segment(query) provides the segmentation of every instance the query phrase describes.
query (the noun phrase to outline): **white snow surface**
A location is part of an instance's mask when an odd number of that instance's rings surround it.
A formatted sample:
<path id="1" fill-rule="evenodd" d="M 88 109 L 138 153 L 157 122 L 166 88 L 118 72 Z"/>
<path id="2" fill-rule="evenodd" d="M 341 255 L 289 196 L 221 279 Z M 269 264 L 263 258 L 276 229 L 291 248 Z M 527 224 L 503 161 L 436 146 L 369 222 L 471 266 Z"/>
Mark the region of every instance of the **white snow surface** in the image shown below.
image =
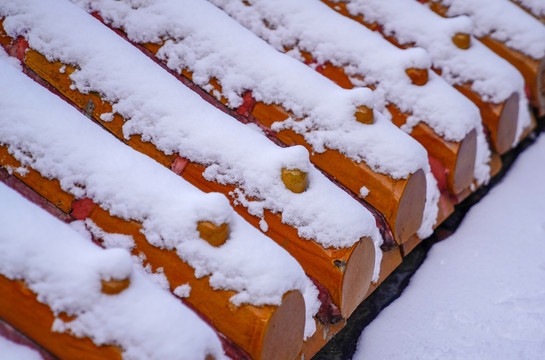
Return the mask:
<path id="1" fill-rule="evenodd" d="M 5 185 L 0 183 L 0 268 L 0 274 L 10 279 L 24 281 L 26 286 L 37 295 L 38 301 L 48 305 L 56 316 L 62 313 L 76 317 L 74 321 L 65 322 L 58 317 L 54 320 L 52 331 L 68 332 L 78 337 L 90 337 L 96 345 L 108 344 L 120 347 L 124 359 L 202 359 L 209 353 L 220 359 L 224 359 L 221 343 L 211 328 L 170 294 L 149 281 L 134 267 L 128 251 L 117 249 L 104 250 L 82 237 L 73 229 L 31 203 Z M 101 292 L 101 279 L 130 277 L 131 285 L 118 295 L 106 295 Z M 17 359 L 24 359 L 22 350 L 18 355 Z M 0 351 L 4 360 L 6 352 Z"/>
<path id="2" fill-rule="evenodd" d="M 279 104 L 293 113 L 294 118 L 276 124 L 275 130 L 290 128 L 302 135 L 313 148 L 313 152 L 323 152 L 327 148 L 338 150 L 358 162 L 363 161 L 377 172 L 385 173 L 395 178 L 405 178 L 417 170 L 428 166 L 425 149 L 401 132 L 379 113 L 375 113 L 376 123 L 372 125 L 359 124 L 354 117 L 356 107 L 361 105 L 374 106 L 372 92 L 367 89 L 345 90 L 288 56 L 281 54 L 213 5 L 203 0 L 188 0 L 181 2 L 174 0 L 115 1 L 111 0 L 71 0 L 90 11 L 96 11 L 109 23 L 124 30 L 131 40 L 141 43 L 166 41 L 156 55 L 165 61 L 169 68 L 180 73 L 183 68 L 193 72 L 193 82 L 207 90 L 210 86 L 209 81 L 215 77 L 222 86 L 222 95 L 228 100 L 229 106 L 235 108 L 242 104 L 242 95 L 249 89 L 257 101 Z"/>
<path id="3" fill-rule="evenodd" d="M 544 191 L 545 171 L 542 165 L 545 154 L 545 137 L 543 133 L 535 144 L 519 157 L 505 178 L 468 212 L 460 226 L 453 235 L 434 246 L 402 295 L 381 313 L 364 331 L 360 339 L 355 360 L 410 359 L 475 359 L 484 360 L 507 359 L 541 359 L 545 353 L 545 245 Z"/>
<path id="4" fill-rule="evenodd" d="M 535 59 L 541 59 L 545 57 L 545 25 L 515 4 L 508 0 L 431 0 L 439 2 L 448 7 L 447 16 L 468 15 L 474 23 L 473 30 L 473 35 L 480 37 L 489 36 L 494 39 L 503 42 L 508 46 L 525 54 Z"/>
<path id="5" fill-rule="evenodd" d="M 140 133 L 145 141 L 150 141 L 165 153 L 178 153 L 190 160 L 207 166 L 204 176 L 207 180 L 239 186 L 233 196 L 255 216 L 263 218 L 265 209 L 281 213 L 283 222 L 296 228 L 300 237 L 314 240 L 326 247 L 350 247 L 361 238 L 367 236 L 373 239 L 378 249 L 382 241 L 372 215 L 356 201 L 333 184 L 311 165 L 307 150 L 300 146 L 280 148 L 260 134 L 211 106 L 148 58 L 96 20 L 70 4 L 54 1 L 21 1 L 16 4 L 27 7 L 22 9 L 6 4 L 1 12 L 15 14 L 7 16 L 4 25 L 9 34 L 26 36 L 31 47 L 45 54 L 50 58 L 74 65 L 80 68 L 72 76 L 75 86 L 84 91 L 97 91 L 115 103 L 113 112 L 118 112 L 125 118 L 124 133 L 126 137 Z M 300 169 L 308 173 L 309 187 L 302 195 L 287 190 L 281 179 L 281 171 L 283 167 Z M 345 135 L 352 138 L 355 148 L 359 142 L 358 135 L 366 130 L 354 121 L 355 133 Z M 388 147 L 377 137 L 364 146 Z M 404 154 L 394 162 L 402 168 L 402 161 L 412 161 Z M 374 127 L 386 131 L 390 127 L 386 120 Z M 412 142 L 407 148 L 401 145 L 399 150 L 406 150 L 410 153 L 413 146 Z M 60 10 L 68 15 L 58 19 Z M 394 158 L 398 150 L 389 155 Z M 377 270 L 381 262 L 377 257 Z M 400 175 L 406 175 L 403 169 Z"/>
<path id="6" fill-rule="evenodd" d="M 347 10 L 353 15 L 362 14 L 367 23 L 380 23 L 385 34 L 393 37 L 401 44 L 414 44 L 427 50 L 432 58 L 433 66 L 442 71 L 441 77 L 453 85 L 460 85 L 471 82 L 471 89 L 481 96 L 484 101 L 495 103 L 501 103 L 514 93 L 519 93 L 519 109 L 517 133 L 515 143 L 516 144 L 527 127 L 531 125 L 531 120 L 528 102 L 524 89 L 524 79 L 518 70 L 508 62 L 483 45 L 480 41 L 472 37 L 470 49 L 465 50 L 459 49 L 451 40 L 456 33 L 462 33 L 471 34 L 473 23 L 467 16 L 461 16 L 450 18 L 444 18 L 436 14 L 427 7 L 414 0 L 352 0 L 347 3 Z"/>
<path id="7" fill-rule="evenodd" d="M 527 9 L 528 9 L 534 14 L 540 16 L 545 16 L 545 2 L 542 1 L 544 0 L 513 0 L 516 2 L 520 4 Z"/>
<path id="8" fill-rule="evenodd" d="M 0 337 L 0 354 L 2 354 L 2 360 L 43 360 L 42 356 L 35 350 L 23 345 L 18 344 L 11 341 L 1 336 Z"/>
<path id="9" fill-rule="evenodd" d="M 88 197 L 115 216 L 141 222 L 143 234 L 152 245 L 167 249 L 175 249 L 180 257 L 195 269 L 195 277 L 209 276 L 210 285 L 216 289 L 229 289 L 238 292 L 230 300 L 235 304 L 248 303 L 256 305 L 281 303 L 283 294 L 291 290 L 299 289 L 306 301 L 306 336 L 312 334 L 316 325 L 312 317 L 318 310 L 317 290 L 296 261 L 284 250 L 246 222 L 234 212 L 223 195 L 215 193 L 205 194 L 156 162 L 128 147 L 94 124 L 73 108 L 22 74 L 19 70 L 0 58 L 0 144 L 8 145 L 8 151 L 26 167 L 31 167 L 46 177 L 59 179 L 62 189 L 78 197 Z M 202 220 L 229 224 L 230 234 L 228 241 L 220 247 L 213 247 L 199 237 L 196 224 Z"/>
<path id="10" fill-rule="evenodd" d="M 320 65 L 328 61 L 339 66 L 347 66 L 348 74 L 362 76 L 365 84 L 377 86 L 374 92 L 378 108 L 382 110 L 385 104 L 392 101 L 404 110 L 409 110 L 421 121 L 425 121 L 440 134 L 454 141 L 459 141 L 472 130 L 480 119 L 470 106 L 469 115 L 461 118 L 453 117 L 454 111 L 437 114 L 442 109 L 437 103 L 437 98 L 430 98 L 431 95 L 445 91 L 455 93 L 450 87 L 445 87 L 443 82 L 432 77 L 426 86 L 414 86 L 404 71 L 409 68 L 429 68 L 431 63 L 429 55 L 420 48 L 402 50 L 390 44 L 382 36 L 335 12 L 322 2 L 311 0 L 301 0 L 297 1 L 283 0 L 272 2 L 264 0 L 251 0 L 249 7 L 239 0 L 209 0 L 278 49 L 293 48 L 291 54 L 296 53 L 295 49 L 312 53 Z M 462 112 L 469 104 L 460 104 L 462 97 L 455 95 L 453 101 L 459 101 L 455 104 L 448 102 L 451 96 L 445 96 L 446 105 L 459 107 Z M 262 19 L 266 19 L 267 27 Z"/>
<path id="11" fill-rule="evenodd" d="M 442 78 L 431 72 L 428 83 L 423 86 L 413 85 L 405 70 L 411 67 L 429 69 L 431 62 L 429 54 L 420 48 L 400 49 L 390 43 L 379 34 L 336 12 L 323 3 L 313 0 L 278 0 L 273 2 L 265 0 L 250 0 L 248 6 L 239 0 L 208 0 L 221 8 L 238 21 L 281 51 L 286 48 L 293 48 L 288 53 L 302 60 L 300 51 L 310 52 L 320 65 L 328 61 L 336 66 L 343 67 L 355 86 L 374 86 L 375 108 L 383 112 L 388 112 L 385 106 L 392 102 L 404 112 L 412 113 L 402 129 L 409 133 L 415 125 L 421 122 L 428 124 L 436 133 L 451 141 L 461 141 L 471 130 L 476 129 L 479 139 L 478 143 L 480 156 L 475 163 L 475 178 L 479 184 L 486 183 L 489 179 L 490 170 L 488 164 L 490 153 L 482 130 L 481 117 L 478 108 L 467 98 L 447 84 Z"/>

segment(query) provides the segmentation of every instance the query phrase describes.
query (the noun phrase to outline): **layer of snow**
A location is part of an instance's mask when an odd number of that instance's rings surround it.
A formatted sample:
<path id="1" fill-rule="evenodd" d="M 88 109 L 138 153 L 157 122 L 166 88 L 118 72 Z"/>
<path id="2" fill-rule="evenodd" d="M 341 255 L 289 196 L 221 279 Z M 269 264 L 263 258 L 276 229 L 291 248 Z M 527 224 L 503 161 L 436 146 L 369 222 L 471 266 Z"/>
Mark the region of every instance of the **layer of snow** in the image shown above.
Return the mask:
<path id="1" fill-rule="evenodd" d="M 545 16 L 545 3 L 541 0 L 513 0 L 516 2 L 520 4 L 527 9 L 528 9 L 534 14 L 540 16 Z"/>
<path id="2" fill-rule="evenodd" d="M 234 212 L 224 196 L 216 193 L 205 194 L 156 162 L 126 146 L 57 97 L 28 78 L 17 69 L 0 59 L 0 111 L 0 144 L 6 144 L 9 152 L 26 167 L 31 167 L 46 177 L 59 179 L 62 189 L 78 198 L 88 197 L 115 216 L 141 222 L 143 234 L 152 245 L 167 249 L 175 249 L 180 258 L 194 268 L 196 277 L 209 276 L 210 285 L 217 289 L 228 289 L 239 292 L 230 299 L 235 304 L 248 303 L 256 305 L 281 303 L 283 294 L 294 289 L 300 290 L 306 301 L 307 323 L 306 334 L 310 335 L 315 330 L 313 316 L 318 308 L 317 291 L 300 266 L 290 255 Z M 230 234 L 228 241 L 220 247 L 214 248 L 198 236 L 197 223 L 204 220 L 229 224 Z M 77 12 L 82 12 L 68 3 Z M 68 17 L 70 13 L 62 12 Z"/>
<path id="3" fill-rule="evenodd" d="M 545 136 L 541 135 L 535 144 L 521 155 L 502 182 L 469 211 L 459 228 L 447 239 L 434 245 L 422 266 L 413 277 L 401 297 L 384 310 L 363 332 L 355 359 L 359 360 L 406 359 L 475 359 L 484 360 L 507 359 L 541 359 L 545 353 L 545 245 L 544 191 L 545 171 L 542 165 L 545 154 Z"/>
<path id="4" fill-rule="evenodd" d="M 435 132 L 448 140 L 461 141 L 471 130 L 476 129 L 479 138 L 478 147 L 485 146 L 479 153 L 483 156 L 478 158 L 475 165 L 476 180 L 481 184 L 489 180 L 489 153 L 483 132 L 479 110 L 473 103 L 431 71 L 427 85 L 421 86 L 413 85 L 405 70 L 411 67 L 428 69 L 430 65 L 430 57 L 423 49 L 413 48 L 402 50 L 386 41 L 381 35 L 342 15 L 338 14 L 321 2 L 312 0 L 280 0 L 273 2 L 265 0 L 257 0 L 249 1 L 250 7 L 240 0 L 209 0 L 281 51 L 290 47 L 289 54 L 303 60 L 299 51 L 310 53 L 320 65 L 328 62 L 343 68 L 355 86 L 374 86 L 375 108 L 387 113 L 386 104 L 393 103 L 403 111 L 412 114 L 401 128 L 409 133 L 415 125 L 421 122 L 428 124 Z"/>
<path id="5" fill-rule="evenodd" d="M 503 42 L 508 46 L 525 54 L 535 59 L 541 59 L 545 57 L 545 26 L 532 16 L 515 4 L 508 0 L 431 0 L 439 2 L 448 7 L 447 16 L 468 15 L 474 23 L 473 34 L 478 37 L 489 36 L 494 39 Z"/>
<path id="6" fill-rule="evenodd" d="M 0 336 L 0 354 L 2 354 L 2 360 L 43 360 L 42 356 L 35 350 L 23 345 L 12 342 L 7 339 Z"/>
<path id="7" fill-rule="evenodd" d="M 362 76 L 364 84 L 376 86 L 374 93 L 376 102 L 381 110 L 387 102 L 393 102 L 404 110 L 411 110 L 414 117 L 422 118 L 439 133 L 450 140 L 459 141 L 475 127 L 479 119 L 478 113 L 469 111 L 469 115 L 453 121 L 453 112 L 437 115 L 437 100 L 428 97 L 434 92 L 454 91 L 449 87 L 440 90 L 437 83 L 442 83 L 432 77 L 426 86 L 414 86 L 404 71 L 409 68 L 429 68 L 431 63 L 429 55 L 421 49 L 415 48 L 404 50 L 397 48 L 386 41 L 380 35 L 365 28 L 356 22 L 336 13 L 323 3 L 311 0 L 302 0 L 295 2 L 287 0 L 281 0 L 273 2 L 256 0 L 250 1 L 250 7 L 237 0 L 210 0 L 230 15 L 281 51 L 286 48 L 292 48 L 290 55 L 298 50 L 310 52 L 320 65 L 328 61 L 335 65 L 346 67 L 350 76 Z M 458 106 L 462 112 L 469 105 L 457 103 L 449 106 Z M 452 97 L 444 96 L 447 102 Z M 454 96 L 455 100 L 459 101 L 459 96 Z"/>
<path id="8" fill-rule="evenodd" d="M 437 181 L 431 171 L 426 173 L 426 194 L 425 207 L 421 226 L 420 227 L 417 232 L 418 238 L 425 239 L 433 233 L 433 228 L 437 221 L 437 216 L 439 209 L 438 205 L 440 197 L 440 193 L 438 189 Z"/>
<path id="9" fill-rule="evenodd" d="M 366 22 L 380 24 L 385 35 L 394 37 L 402 45 L 413 44 L 427 50 L 431 56 L 434 67 L 441 70 L 441 77 L 454 86 L 471 83 L 471 89 L 481 96 L 484 101 L 495 103 L 501 103 L 514 93 L 519 93 L 519 118 L 515 145 L 526 128 L 531 125 L 531 120 L 528 103 L 524 90 L 524 79 L 515 67 L 489 49 L 476 39 L 471 38 L 471 47 L 466 50 L 459 49 L 452 41 L 452 37 L 457 33 L 471 34 L 472 22 L 466 15 L 452 18 L 444 18 L 436 14 L 425 6 L 413 0 L 351 0 L 347 5 L 348 11 L 354 16 L 362 14 Z"/>
<path id="10" fill-rule="evenodd" d="M 214 78 L 221 84 L 223 96 L 227 99 L 230 107 L 235 108 L 242 104 L 242 95 L 249 89 L 257 101 L 279 104 L 291 112 L 298 121 L 291 118 L 277 125 L 276 130 L 287 127 L 303 135 L 315 152 L 323 152 L 327 148 L 338 150 L 356 161 L 363 161 L 377 172 L 386 173 L 395 178 L 405 178 L 417 170 L 428 167 L 424 149 L 412 139 L 406 136 L 376 111 L 375 116 L 377 122 L 373 125 L 365 125 L 355 121 L 354 115 L 357 105 L 373 106 L 372 92 L 366 89 L 345 90 L 288 56 L 280 54 L 223 12 L 204 0 L 168 1 L 147 0 L 138 2 L 106 0 L 101 1 L 73 0 L 91 11 L 96 11 L 109 23 L 124 30 L 131 40 L 141 43 L 166 41 L 156 55 L 165 61 L 168 67 L 180 73 L 185 68 L 193 73 L 193 82 L 208 90 L 210 80 Z"/>
<path id="11" fill-rule="evenodd" d="M 68 323 L 56 317 L 52 331 L 68 332 L 78 337 L 90 337 L 96 345 L 109 344 L 121 347 L 124 359 L 203 359 L 208 353 L 219 359 L 225 358 L 219 341 L 212 329 L 170 294 L 149 281 L 133 266 L 129 253 L 119 249 L 104 250 L 79 235 L 76 231 L 28 201 L 5 185 L 0 183 L 0 264 L 0 274 L 10 279 L 24 281 L 27 287 L 37 295 L 39 301 L 48 305 L 57 317 L 60 313 L 77 317 Z M 112 278 L 122 279 L 130 277 L 131 285 L 118 295 L 106 295 L 101 292 L 101 280 Z M 3 360 L 11 352 L 0 351 Z M 0 349 L 4 346 L 0 340 Z"/>
<path id="12" fill-rule="evenodd" d="M 310 164 L 307 151 L 301 145 L 282 149 L 257 132 L 215 109 L 148 58 L 96 20 L 70 5 L 52 1 L 20 1 L 18 5 L 27 4 L 27 9 L 6 8 L 0 12 L 18 13 L 5 18 L 4 27 L 12 36 L 21 35 L 27 38 L 31 47 L 45 54 L 51 59 L 74 65 L 79 69 L 71 77 L 76 87 L 83 91 L 96 91 L 114 102 L 114 112 L 118 112 L 125 118 L 124 133 L 127 138 L 135 134 L 141 134 L 143 139 L 151 142 L 166 153 L 177 153 L 192 161 L 207 166 L 204 176 L 207 180 L 239 186 L 232 195 L 255 216 L 263 218 L 265 209 L 281 214 L 283 222 L 296 228 L 300 237 L 314 240 L 326 247 L 350 247 L 362 237 L 370 236 L 378 248 L 382 241 L 371 214 L 347 194 L 335 186 Z M 303 194 L 295 194 L 287 190 L 281 179 L 281 169 L 295 167 L 309 173 L 309 187 Z M 383 146 L 377 137 L 368 146 Z M 404 155 L 395 162 L 401 167 L 401 161 L 411 161 Z M 375 128 L 389 128 L 385 120 Z M 59 11 L 69 15 L 58 18 Z M 412 144 L 408 148 L 400 147 L 410 153 Z M 352 135 L 355 142 L 359 132 Z"/>

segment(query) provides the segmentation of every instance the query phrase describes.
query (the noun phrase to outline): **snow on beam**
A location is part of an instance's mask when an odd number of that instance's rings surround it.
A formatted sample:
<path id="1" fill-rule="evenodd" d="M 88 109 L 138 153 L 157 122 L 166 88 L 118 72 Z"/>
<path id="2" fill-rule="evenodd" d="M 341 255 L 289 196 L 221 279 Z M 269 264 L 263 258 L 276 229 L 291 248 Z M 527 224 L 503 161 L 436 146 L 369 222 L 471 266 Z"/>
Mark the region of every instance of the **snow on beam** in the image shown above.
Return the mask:
<path id="1" fill-rule="evenodd" d="M 272 129 L 285 144 L 303 144 L 311 154 L 311 160 L 320 168 L 333 176 L 353 192 L 363 197 L 361 190 L 367 188 L 365 200 L 384 214 L 398 242 L 405 241 L 420 228 L 426 190 L 424 174 L 433 182 L 424 149 L 400 131 L 375 110 L 372 126 L 356 121 L 357 108 L 363 105 L 372 108 L 372 93 L 364 89 L 344 90 L 290 58 L 280 54 L 212 5 L 204 1 L 193 0 L 182 4 L 175 1 L 155 2 L 133 8 L 127 2 L 107 1 L 97 2 L 75 1 L 114 27 L 123 29 L 130 40 L 146 47 L 172 70 L 184 76 L 216 97 L 230 108 Z M 429 232 L 436 218 L 436 208 L 433 186 L 428 186 L 429 200 L 423 227 Z M 415 199 L 412 203 L 409 216 L 399 208 L 406 196 Z"/>
<path id="2" fill-rule="evenodd" d="M 0 316 L 59 358 L 79 358 L 84 350 L 87 359 L 119 359 L 123 356 L 135 359 L 224 359 L 220 342 L 211 329 L 191 311 L 170 294 L 144 276 L 141 270 L 133 265 L 129 253 L 120 249 L 104 250 L 93 244 L 71 228 L 37 207 L 3 184 L 0 184 L 0 285 L 2 296 L 0 300 Z M 101 289 L 104 282 L 114 278 L 129 279 L 130 285 L 115 294 L 105 294 Z"/>
<path id="3" fill-rule="evenodd" d="M 343 316 L 347 317 L 363 299 L 369 288 L 373 274 L 377 281 L 381 256 L 380 245 L 382 241 L 373 217 L 356 201 L 332 184 L 309 163 L 307 152 L 300 147 L 280 149 L 257 132 L 214 109 L 167 74 L 162 69 L 93 19 L 83 13 L 84 20 L 78 21 L 72 29 L 82 29 L 78 34 L 92 34 L 97 38 L 92 42 L 59 32 L 53 36 L 59 40 L 70 41 L 71 48 L 78 48 L 82 53 L 89 52 L 84 60 L 62 59 L 67 63 L 47 61 L 46 57 L 32 48 L 33 43 L 30 37 L 30 49 L 22 51 L 24 64 L 57 88 L 68 98 L 116 135 L 135 148 L 160 162 L 205 191 L 218 191 L 232 195 L 231 201 L 240 214 L 283 246 L 301 263 L 305 271 L 326 288 Z M 52 58 L 61 57 L 64 49 L 41 49 Z M 108 78 L 106 86 L 102 81 L 92 84 L 90 80 Z M 125 137 L 127 128 L 136 133 L 129 138 Z M 46 22 L 51 19 L 40 14 L 40 21 Z M 47 32 L 37 32 L 36 37 L 48 36 Z M 83 83 L 87 85 L 85 91 L 76 88 Z M 81 78 L 81 73 L 90 70 L 88 77 Z M 149 121 L 147 113 L 155 115 L 154 121 Z M 80 81 L 71 82 L 76 76 L 80 76 Z M 54 13 L 55 23 L 61 23 Z M 138 104 L 138 107 L 122 104 Z M 11 21 L 9 15 L 4 23 Z"/>
<path id="4" fill-rule="evenodd" d="M 36 84 L 1 58 L 0 117 L 0 142 L 12 158 L 10 162 L 24 182 L 32 169 L 41 179 L 39 189 L 48 188 L 55 178 L 59 181 L 62 192 L 46 191 L 48 200 L 57 204 L 57 194 L 77 199 L 90 198 L 97 206 L 90 206 L 91 212 L 88 216 L 99 226 L 120 228 L 133 237 L 136 245 L 133 251 L 135 255 L 143 254 L 153 269 L 163 268 L 172 290 L 187 283 L 193 288 L 186 300 L 211 320 L 215 327 L 256 358 L 267 358 L 276 351 L 279 343 L 283 343 L 286 357 L 298 353 L 305 333 L 307 337 L 313 332 L 315 323 L 312 317 L 318 309 L 317 291 L 296 261 L 282 249 L 252 227 L 232 211 L 227 200 L 221 194 L 204 194 L 149 158 L 134 151 L 102 130 L 64 102 Z M 221 246 L 215 248 L 199 237 L 197 223 L 204 220 L 218 224 L 229 223 L 229 239 Z"/>
<path id="5" fill-rule="evenodd" d="M 339 3 L 329 2 L 330 6 L 360 22 L 370 28 L 379 31 L 396 46 L 404 47 L 421 46 L 431 54 L 434 70 L 445 80 L 458 89 L 479 107 L 484 124 L 489 132 L 493 149 L 502 154 L 515 146 L 532 123 L 524 88 L 524 80 L 519 72 L 511 65 L 470 35 L 472 27 L 471 20 L 466 17 L 460 17 L 449 19 L 442 18 L 426 7 L 413 0 L 397 0 L 388 2 L 351 0 Z"/>
<path id="6" fill-rule="evenodd" d="M 431 9 L 440 15 L 450 17 L 462 15 L 468 16 L 473 22 L 472 34 L 493 51 L 514 65 L 522 74 L 529 89 L 531 104 L 537 108 L 539 116 L 545 116 L 545 25 L 508 0 L 489 0 L 476 2 L 465 0 L 445 0 L 439 1 L 419 0 L 429 5 Z"/>
<path id="7" fill-rule="evenodd" d="M 280 1 L 277 6 L 265 1 L 216 0 L 211 1 L 234 18 L 277 48 L 312 66 L 321 73 L 347 88 L 363 86 L 374 89 L 377 101 L 376 108 L 391 115 L 393 123 L 405 130 L 426 147 L 428 153 L 442 164 L 442 173 L 446 174 L 448 191 L 452 194 L 459 194 L 473 183 L 475 167 L 480 184 L 487 180 L 489 171 L 487 163 L 488 148 L 480 127 L 480 118 L 477 110 L 473 104 L 433 74 L 429 74 L 429 56 L 424 52 L 416 49 L 404 51 L 390 44 L 379 35 L 332 11 L 326 5 L 313 1 L 299 1 L 296 6 L 288 1 Z M 481 138 L 479 153 L 483 153 L 476 163 L 477 138 Z"/>

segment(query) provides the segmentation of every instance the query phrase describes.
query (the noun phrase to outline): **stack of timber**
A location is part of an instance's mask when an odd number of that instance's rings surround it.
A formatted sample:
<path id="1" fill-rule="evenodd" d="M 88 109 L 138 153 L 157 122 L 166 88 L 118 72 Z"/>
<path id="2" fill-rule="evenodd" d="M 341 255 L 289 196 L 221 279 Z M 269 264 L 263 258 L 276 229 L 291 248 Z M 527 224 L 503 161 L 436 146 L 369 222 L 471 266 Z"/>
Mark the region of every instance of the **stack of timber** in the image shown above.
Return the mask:
<path id="1" fill-rule="evenodd" d="M 354 0 L 339 2 L 330 1 L 326 3 L 343 14 L 351 17 L 372 30 L 378 31 L 393 44 L 401 48 L 407 48 L 416 46 L 424 48 L 431 55 L 433 70 L 478 106 L 487 131 L 492 150 L 502 154 L 513 148 L 524 132 L 531 128 L 531 118 L 526 97 L 524 93 L 524 80 L 518 71 L 503 59 L 497 56 L 479 41 L 470 35 L 472 23 L 467 17 L 459 17 L 448 20 L 440 17 L 427 8 L 411 0 L 399 0 L 383 2 L 373 0 L 367 1 Z M 401 13 L 411 15 L 400 17 Z M 433 32 L 427 31 L 432 26 Z"/>
<path id="2" fill-rule="evenodd" d="M 156 2 L 152 5 L 133 8 L 127 3 L 105 2 L 88 2 L 87 6 L 94 15 L 115 26 L 118 31 L 123 30 L 127 38 L 147 49 L 171 70 L 212 95 L 233 113 L 262 127 L 284 145 L 303 145 L 309 150 L 311 161 L 383 215 L 397 243 L 403 243 L 419 230 L 429 233 L 436 216 L 433 181 L 425 149 L 394 126 L 373 108 L 373 98 L 371 92 L 364 89 L 345 90 L 296 61 L 277 52 L 216 7 L 204 0 L 192 0 L 183 4 L 173 1 Z M 135 27 L 130 26 L 138 19 L 146 19 L 146 25 Z M 425 205 L 426 191 L 430 200 Z M 184 26 L 172 26 L 177 21 Z M 157 45 L 152 41 L 160 41 L 161 45 Z"/>
<path id="3" fill-rule="evenodd" d="M 520 71 L 525 80 L 530 102 L 537 110 L 537 114 L 541 117 L 545 115 L 545 28 L 539 20 L 509 0 L 488 0 L 478 3 L 465 0 L 418 0 L 429 5 L 430 9 L 442 16 L 448 17 L 464 15 L 471 19 L 473 25 L 471 33 L 494 52 L 508 61 Z M 485 9 L 490 6 L 494 6 L 498 10 L 492 13 Z M 528 4 L 532 2 L 527 0 L 519 2 Z M 534 9 L 540 9 L 538 4 Z"/>
<path id="4" fill-rule="evenodd" d="M 474 181 L 477 186 L 484 184 L 490 178 L 490 153 L 482 128 L 482 121 L 475 105 L 437 76 L 429 73 L 429 55 L 421 50 L 402 50 L 390 44 L 381 36 L 342 16 L 334 13 L 325 5 L 315 1 L 299 1 L 296 5 L 280 0 L 281 6 L 274 6 L 268 1 L 256 1 L 249 3 L 236 0 L 212 0 L 219 6 L 240 22 L 272 44 L 280 51 L 284 51 L 314 67 L 320 72 L 345 88 L 363 86 L 373 89 L 376 96 L 376 103 L 381 112 L 388 113 L 393 123 L 407 132 L 427 149 L 431 167 L 442 193 L 441 210 L 437 222 L 444 220 L 454 209 L 454 205 L 467 196 Z M 514 134 L 511 127 L 506 129 L 511 138 Z M 516 124 L 516 116 L 508 120 Z M 411 243 L 418 243 L 419 238 Z"/>
<path id="5" fill-rule="evenodd" d="M 148 278 L 133 264 L 128 251 L 121 249 L 103 249 L 85 238 L 74 229 L 27 200 L 4 184 L 0 184 L 0 230 L 0 270 L 2 274 L 0 278 L 2 318 L 42 344 L 57 357 L 65 359 L 77 359 L 84 353 L 86 359 L 155 358 L 168 358 L 219 359 L 223 358 L 220 340 L 211 328 L 193 312 Z M 148 332 L 150 327 L 164 330 L 153 333 Z M 69 332 L 80 334 L 77 338 Z M 124 316 L 118 316 L 121 308 Z"/>
<path id="6" fill-rule="evenodd" d="M 454 207 L 501 169 L 501 158 L 536 126 L 531 114 L 545 115 L 545 26 L 538 21 L 544 10 L 530 0 L 486 2 L 530 19 L 522 28 L 513 21 L 504 38 L 497 38 L 493 21 L 470 1 L 280 0 L 151 0 L 143 3 L 126 0 L 0 0 L 0 180 L 49 212 L 53 218 L 0 183 L 0 287 L 8 296 L 0 300 L 0 334 L 39 348 L 43 358 L 73 359 L 84 353 L 90 358 L 309 359 L 344 326 L 351 313 L 402 262 L 403 258 L 453 211 Z"/>
<path id="7" fill-rule="evenodd" d="M 296 261 L 277 245 L 235 214 L 225 198 L 219 194 L 205 194 L 149 158 L 131 149 L 91 122 L 74 109 L 25 76 L 11 65 L 3 63 L 2 78 L 11 85 L 8 93 L 2 93 L 1 165 L 11 173 L 8 180 L 22 182 L 65 213 L 82 222 L 96 239 L 108 246 L 112 242 L 111 233 L 131 236 L 130 244 L 124 243 L 143 266 L 163 279 L 163 283 L 209 320 L 214 326 L 253 358 L 271 358 L 273 352 L 287 358 L 298 353 L 305 335 L 313 332 L 314 324 L 312 317 L 319 309 L 318 292 Z M 10 307 L 3 307 L 2 318 L 11 312 Z M 39 341 L 45 347 L 49 346 L 47 341 Z"/>

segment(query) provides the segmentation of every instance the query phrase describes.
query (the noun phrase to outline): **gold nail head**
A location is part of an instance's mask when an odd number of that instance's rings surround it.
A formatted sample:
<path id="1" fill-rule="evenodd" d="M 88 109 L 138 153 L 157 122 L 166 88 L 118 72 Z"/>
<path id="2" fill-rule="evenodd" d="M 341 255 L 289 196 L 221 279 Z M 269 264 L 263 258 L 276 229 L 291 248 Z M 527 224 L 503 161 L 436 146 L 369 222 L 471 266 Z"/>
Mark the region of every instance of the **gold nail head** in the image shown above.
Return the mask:
<path id="1" fill-rule="evenodd" d="M 355 114 L 356 120 L 361 123 L 370 125 L 374 123 L 374 118 L 373 109 L 370 108 L 364 105 L 357 107 Z"/>
<path id="2" fill-rule="evenodd" d="M 409 77 L 414 85 L 421 86 L 425 85 L 427 83 L 428 79 L 428 71 L 429 70 L 425 69 L 410 68 L 406 70 L 406 73 Z"/>
<path id="3" fill-rule="evenodd" d="M 287 189 L 295 193 L 301 193 L 305 191 L 307 187 L 307 173 L 304 172 L 298 169 L 293 169 L 289 170 L 283 167 L 281 177 Z"/>
<path id="4" fill-rule="evenodd" d="M 471 39 L 469 34 L 465 33 L 457 33 L 453 36 L 452 40 L 455 45 L 459 48 L 465 50 L 469 48 L 471 43 Z"/>
<path id="5" fill-rule="evenodd" d="M 118 294 L 127 288 L 130 284 L 130 280 L 131 279 L 128 278 L 121 280 L 112 279 L 108 280 L 101 280 L 102 286 L 101 290 L 103 294 L 113 295 Z"/>
<path id="6" fill-rule="evenodd" d="M 224 244 L 228 238 L 229 232 L 229 227 L 227 223 L 224 223 L 219 226 L 209 221 L 200 221 L 197 226 L 197 230 L 198 230 L 201 238 L 206 241 L 213 246 L 218 247 Z"/>

